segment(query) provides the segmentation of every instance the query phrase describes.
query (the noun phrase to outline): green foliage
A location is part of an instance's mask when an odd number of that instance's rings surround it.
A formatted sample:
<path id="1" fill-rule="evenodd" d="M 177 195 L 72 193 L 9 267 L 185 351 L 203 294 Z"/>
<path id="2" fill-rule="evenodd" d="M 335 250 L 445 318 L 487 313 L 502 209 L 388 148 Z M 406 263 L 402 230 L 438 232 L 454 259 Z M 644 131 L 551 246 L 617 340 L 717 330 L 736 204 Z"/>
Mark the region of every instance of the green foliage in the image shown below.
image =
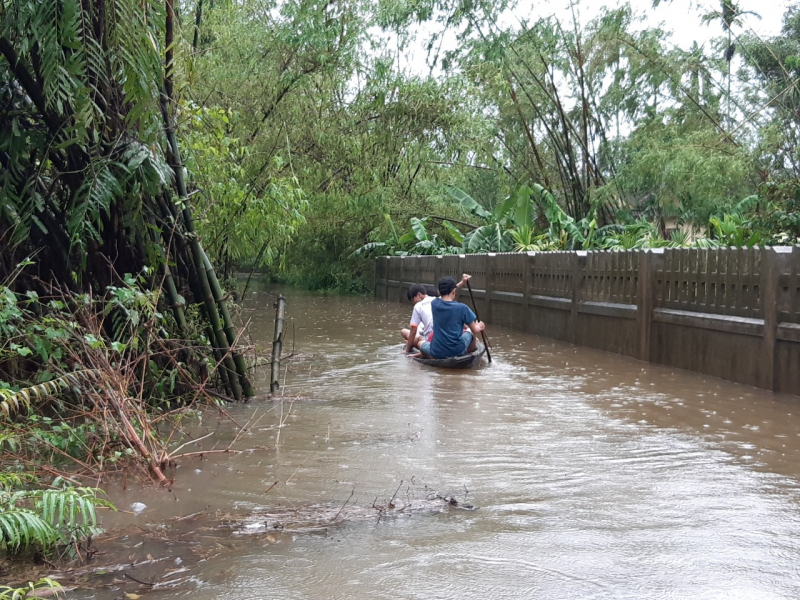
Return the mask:
<path id="1" fill-rule="evenodd" d="M 100 496 L 103 492 L 95 488 L 75 487 L 56 481 L 52 489 L 26 489 L 19 485 L 0 488 L 0 547 L 13 554 L 34 548 L 47 554 L 59 547 L 82 542 L 101 531 L 97 528 L 96 507 L 114 508 L 112 504 Z"/>
<path id="2" fill-rule="evenodd" d="M 43 596 L 42 591 L 47 590 L 53 592 L 53 595 L 57 598 L 63 590 L 62 586 L 58 582 L 46 577 L 34 582 L 29 582 L 26 587 L 19 588 L 15 588 L 5 585 L 0 585 L 0 600 L 23 600 L 27 598 L 38 598 Z"/>
<path id="3" fill-rule="evenodd" d="M 209 362 L 188 364 L 180 342 L 173 342 L 166 331 L 167 321 L 158 310 L 158 294 L 141 289 L 146 277 L 128 276 L 117 286 L 111 286 L 106 295 L 94 297 L 85 295 L 44 299 L 35 294 L 21 296 L 0 285 L 0 311 L 6 316 L 2 325 L 6 333 L 0 340 L 0 462 L 9 468 L 46 463 L 50 466 L 77 465 L 101 470 L 119 463 L 134 464 L 139 451 L 131 441 L 132 431 L 155 445 L 159 438 L 147 434 L 150 415 L 179 408 L 191 400 L 192 376 L 202 376 Z M 130 427 L 122 422 L 113 403 L 132 414 L 128 416 Z M 193 361 L 207 360 L 199 351 L 208 344 L 201 339 Z"/>
<path id="4" fill-rule="evenodd" d="M 308 204 L 295 176 L 284 175 L 287 166 L 281 157 L 275 157 L 262 164 L 258 176 L 252 176 L 247 166 L 254 160 L 251 149 L 234 136 L 242 117 L 229 110 L 190 106 L 188 111 L 190 130 L 186 138 L 187 166 L 200 189 L 194 196 L 194 204 L 201 216 L 197 221 L 198 231 L 206 243 L 206 250 L 215 263 L 222 266 L 222 276 L 228 275 L 234 266 L 244 266 L 257 269 L 272 266 L 297 229 L 305 221 L 302 213 Z"/>
<path id="5" fill-rule="evenodd" d="M 597 227 L 596 217 L 592 215 L 577 222 L 561 208 L 551 193 L 538 184 L 521 186 L 504 200 L 496 205 L 493 211 L 488 212 L 466 193 L 451 186 L 447 191 L 461 206 L 479 216 L 487 223 L 474 229 L 464 237 L 462 248 L 467 253 L 543 250 L 548 249 L 571 249 L 592 247 L 594 232 Z M 549 225 L 546 231 L 536 233 L 537 216 L 540 212 Z"/>
<path id="6" fill-rule="evenodd" d="M 386 215 L 387 220 L 395 236 L 386 242 L 370 242 L 355 251 L 352 256 L 376 254 L 383 254 L 399 256 L 412 255 L 429 255 L 452 254 L 461 252 L 462 248 L 449 245 L 442 236 L 437 233 L 430 233 L 427 228 L 428 218 L 411 217 L 410 222 L 411 226 L 410 230 L 402 235 L 397 236 L 395 228 L 390 216 Z M 455 239 L 463 240 L 464 236 L 449 222 L 443 221 L 443 225 L 448 234 Z"/>
<path id="7" fill-rule="evenodd" d="M 79 389 L 86 382 L 99 375 L 97 371 L 84 370 L 70 373 L 43 383 L 31 386 L 15 391 L 0 388 L 0 412 L 7 418 L 19 411 L 22 406 L 30 410 L 33 400 L 38 401 L 56 395 L 65 389 L 74 388 Z"/>
<path id="8" fill-rule="evenodd" d="M 648 248 L 693 246 L 707 248 L 723 245 L 750 247 L 760 242 L 763 233 L 755 229 L 753 223 L 742 216 L 741 212 L 752 208 L 759 200 L 757 196 L 749 196 L 734 206 L 736 213 L 711 218 L 712 237 L 707 238 L 679 229 L 672 232 L 670 239 L 664 239 L 658 227 L 652 222 L 642 219 L 630 222 L 597 227 L 597 218 L 593 214 L 576 222 L 559 205 L 551 194 L 540 185 L 521 187 L 489 211 L 462 190 L 449 185 L 448 193 L 465 210 L 482 219 L 487 224 L 476 226 L 464 236 L 451 223 L 444 221 L 442 227 L 460 243 L 460 248 L 439 243 L 437 234 L 430 234 L 425 227 L 426 219 L 412 218 L 410 231 L 392 240 L 367 244 L 358 250 L 357 254 L 381 253 L 392 255 L 500 252 L 517 252 L 588 249 L 627 250 Z M 548 226 L 542 228 L 536 220 L 538 211 Z"/>
<path id="9" fill-rule="evenodd" d="M 748 173 L 752 172 L 753 165 L 745 150 L 731 144 L 717 132 L 707 129 L 684 132 L 677 126 L 665 126 L 655 123 L 634 133 L 626 150 L 629 158 L 605 192 L 617 193 L 620 188 L 632 196 L 644 199 L 640 205 L 647 217 L 654 219 L 666 214 L 680 216 L 683 220 L 703 226 L 712 215 L 732 209 L 741 197 L 742 189 L 755 189 L 748 181 Z"/>
<path id="10" fill-rule="evenodd" d="M 160 193 L 171 185 L 171 176 L 160 148 L 161 118 L 158 97 L 163 77 L 162 58 L 154 40 L 163 40 L 163 5 L 155 2 L 138 3 L 131 0 L 109 0 L 96 8 L 103 13 L 102 31 L 91 26 L 92 17 L 78 0 L 17 2 L 0 16 L 0 36 L 4 41 L 0 71 L 0 100 L 8 117 L 0 128 L 0 151 L 11 168 L 0 169 L 0 189 L 5 200 L 0 206 L 0 223 L 9 228 L 9 247 L 24 246 L 33 241 L 42 242 L 57 275 L 82 282 L 89 271 L 86 254 L 116 235 L 130 243 L 143 234 L 142 195 Z"/>
<path id="11" fill-rule="evenodd" d="M 67 357 L 83 346 L 118 354 L 129 348 L 137 349 L 148 337 L 148 331 L 154 327 L 164 334 L 165 317 L 157 310 L 158 295 L 141 287 L 147 281 L 145 276 L 137 278 L 126 273 L 120 285 L 109 286 L 107 296 L 92 299 L 89 295 L 81 295 L 78 299 L 80 308 L 89 314 L 96 308 L 107 317 L 108 336 L 100 336 L 88 330 L 76 321 L 74 312 L 79 306 L 68 307 L 62 299 L 44 299 L 31 291 L 21 297 L 8 288 L 0 285 L 0 315 L 4 334 L 0 340 L 0 378 L 4 373 L 13 374 L 19 380 L 26 378 L 37 383 L 13 393 L 0 389 L 0 411 L 7 416 L 18 409 L 21 403 L 29 405 L 32 399 L 41 399 L 55 395 L 60 391 L 75 387 L 97 375 L 96 371 L 89 369 L 74 369 Z M 21 368 L 29 372 L 23 378 Z M 56 377 L 58 371 L 64 372 Z"/>
<path id="12" fill-rule="evenodd" d="M 714 237 L 724 245 L 734 247 L 751 247 L 759 243 L 763 234 L 759 231 L 752 231 L 748 222 L 742 216 L 735 214 L 725 214 L 722 218 L 712 217 L 709 222 L 713 228 Z"/>

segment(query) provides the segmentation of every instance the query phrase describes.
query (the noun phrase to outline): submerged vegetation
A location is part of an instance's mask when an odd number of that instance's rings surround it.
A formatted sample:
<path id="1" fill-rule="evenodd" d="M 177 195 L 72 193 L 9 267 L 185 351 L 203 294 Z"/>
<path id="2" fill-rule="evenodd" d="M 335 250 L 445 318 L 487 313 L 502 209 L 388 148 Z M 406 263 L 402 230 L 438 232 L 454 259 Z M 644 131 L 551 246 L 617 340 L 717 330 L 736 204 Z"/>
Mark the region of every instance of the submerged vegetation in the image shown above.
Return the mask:
<path id="1" fill-rule="evenodd" d="M 314 288 L 356 293 L 368 288 L 374 254 L 497 252 L 797 243 L 800 239 L 800 111 L 800 5 L 791 4 L 779 35 L 765 39 L 751 27 L 754 17 L 727 0 L 713 13 L 696 16 L 720 34 L 710 45 L 674 46 L 665 31 L 641 21 L 628 4 L 583 18 L 578 2 L 561 16 L 518 15 L 512 2 L 319 0 L 161 3 L 148 0 L 0 0 L 0 466 L 0 549 L 86 555 L 95 526 L 94 509 L 107 504 L 87 482 L 106 472 L 139 470 L 165 486 L 177 453 L 180 423 L 198 410 L 255 394 L 236 317 L 234 275 L 241 270 Z"/>

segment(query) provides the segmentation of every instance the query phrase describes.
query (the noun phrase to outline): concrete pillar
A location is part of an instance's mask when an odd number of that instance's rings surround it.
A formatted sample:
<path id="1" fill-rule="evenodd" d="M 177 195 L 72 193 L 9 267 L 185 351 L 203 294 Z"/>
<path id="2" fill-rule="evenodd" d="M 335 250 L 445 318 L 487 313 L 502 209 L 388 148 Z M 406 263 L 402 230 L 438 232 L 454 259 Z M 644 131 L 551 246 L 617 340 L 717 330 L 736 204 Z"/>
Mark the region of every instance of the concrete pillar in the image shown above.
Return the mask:
<path id="1" fill-rule="evenodd" d="M 462 274 L 468 272 L 468 267 L 466 266 L 467 260 L 467 256 L 461 253 L 458 257 L 456 273 L 452 277 L 458 282 Z M 456 299 L 462 302 L 465 302 L 460 296 L 464 294 L 468 294 L 465 286 L 463 290 L 459 289 L 456 293 Z"/>
<path id="2" fill-rule="evenodd" d="M 403 256 L 399 256 L 401 257 L 396 257 L 398 263 L 396 268 L 397 272 L 397 280 L 399 284 L 398 292 L 398 302 L 402 303 L 403 297 L 404 297 L 405 277 L 406 270 L 405 265 L 408 257 Z"/>
<path id="3" fill-rule="evenodd" d="M 776 390 L 776 383 L 775 371 L 777 367 L 775 357 L 776 337 L 779 318 L 778 292 L 781 274 L 788 272 L 793 249 L 789 247 L 762 248 L 760 287 L 762 294 L 762 303 L 764 318 L 764 331 L 759 359 L 759 387 Z"/>
<path id="4" fill-rule="evenodd" d="M 536 252 L 527 252 L 524 260 L 523 281 L 523 304 L 524 308 L 523 331 L 530 332 L 532 328 L 530 304 L 530 296 L 533 295 L 533 278 L 531 274 L 535 259 Z"/>
<path id="5" fill-rule="evenodd" d="M 444 257 L 438 254 L 434 259 L 434 280 L 433 285 L 437 287 L 439 279 L 441 279 L 444 259 Z"/>
<path id="6" fill-rule="evenodd" d="M 655 284 L 657 271 L 663 267 L 664 248 L 639 251 L 639 261 L 637 295 L 637 326 L 638 348 L 638 359 L 650 362 L 651 336 L 653 317 L 653 312 L 655 305 Z"/>
<path id="7" fill-rule="evenodd" d="M 568 328 L 568 341 L 574 344 L 578 343 L 578 329 L 579 309 L 583 298 L 584 276 L 584 270 L 587 259 L 587 251 L 575 251 L 571 253 L 572 258 L 571 263 L 571 282 L 572 286 L 571 303 L 571 310 Z"/>
<path id="8" fill-rule="evenodd" d="M 385 262 L 384 267 L 384 284 L 385 282 L 384 291 L 384 300 L 388 302 L 389 296 L 389 280 L 393 278 L 391 276 L 392 262 L 391 257 L 384 257 Z"/>
<path id="9" fill-rule="evenodd" d="M 495 281 L 496 253 L 488 253 L 485 259 L 485 269 L 486 273 L 485 278 L 485 309 L 484 322 L 489 323 L 495 322 L 494 321 L 492 310 L 492 294 L 495 288 Z"/>

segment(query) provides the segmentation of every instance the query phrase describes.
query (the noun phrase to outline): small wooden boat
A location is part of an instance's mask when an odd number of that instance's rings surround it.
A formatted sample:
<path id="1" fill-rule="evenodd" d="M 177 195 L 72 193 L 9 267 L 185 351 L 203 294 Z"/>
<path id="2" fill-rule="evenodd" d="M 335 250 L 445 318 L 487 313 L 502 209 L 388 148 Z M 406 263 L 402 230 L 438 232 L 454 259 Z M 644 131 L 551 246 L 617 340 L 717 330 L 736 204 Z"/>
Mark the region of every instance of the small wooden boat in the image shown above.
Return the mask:
<path id="1" fill-rule="evenodd" d="M 459 356 L 442 359 L 438 359 L 417 357 L 413 357 L 413 360 L 422 364 L 433 367 L 457 369 L 467 369 L 475 367 L 479 365 L 485 352 L 484 344 L 478 343 L 475 351 L 471 353 Z"/>

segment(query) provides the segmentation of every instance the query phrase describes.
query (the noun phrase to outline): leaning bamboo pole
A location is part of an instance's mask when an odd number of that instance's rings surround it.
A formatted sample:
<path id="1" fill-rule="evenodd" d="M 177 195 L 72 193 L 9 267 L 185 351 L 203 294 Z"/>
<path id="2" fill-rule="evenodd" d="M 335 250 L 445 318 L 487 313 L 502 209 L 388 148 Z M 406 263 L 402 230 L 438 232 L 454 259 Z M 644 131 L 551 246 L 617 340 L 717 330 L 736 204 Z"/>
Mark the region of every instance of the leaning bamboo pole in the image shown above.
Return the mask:
<path id="1" fill-rule="evenodd" d="M 235 348 L 236 340 L 236 332 L 225 301 L 218 279 L 205 251 L 201 248 L 203 256 L 204 264 L 215 300 L 219 309 L 224 325 L 224 332 L 228 343 L 231 348 Z M 243 356 L 233 351 L 233 357 L 241 386 L 245 396 L 250 397 L 254 396 L 255 392 L 247 376 L 247 366 Z"/>
<path id="2" fill-rule="evenodd" d="M 174 66 L 173 58 L 174 28 L 175 14 L 173 0 L 166 0 L 165 5 L 166 10 L 164 80 L 164 87 L 160 99 L 160 106 L 169 149 L 168 155 L 171 159 L 170 164 L 174 173 L 177 192 L 182 205 L 181 214 L 194 265 L 194 272 L 212 332 L 212 346 L 216 346 L 221 355 L 223 368 L 227 371 L 229 387 L 234 399 L 242 400 L 242 391 L 229 344 L 221 324 L 204 260 L 204 254 L 195 230 L 174 122 L 169 108 L 173 101 L 173 88 L 172 73 Z M 238 374 L 246 378 L 246 370 Z"/>
<path id="3" fill-rule="evenodd" d="M 156 247 L 161 255 L 159 258 L 163 261 L 163 272 L 164 284 L 169 307 L 175 318 L 180 335 L 186 337 L 187 325 L 184 309 L 185 302 L 178 292 L 169 263 L 169 257 L 171 253 L 170 241 L 169 237 L 164 231 L 160 229 L 148 218 L 147 223 L 160 232 L 161 243 L 157 242 L 159 234 L 153 232 L 153 239 Z"/>
<path id="4" fill-rule="evenodd" d="M 182 269 L 196 298 L 203 298 L 204 296 L 194 265 L 191 259 L 191 254 L 186 240 L 181 231 L 174 226 L 176 220 L 175 215 L 170 205 L 164 197 L 158 196 L 157 202 L 161 212 L 162 221 L 171 227 L 171 241 L 176 247 L 175 256 L 178 267 Z M 234 395 L 229 383 L 229 373 L 224 364 L 224 355 L 217 346 L 216 334 L 210 325 L 211 319 L 208 314 L 208 306 L 201 302 L 200 307 L 207 324 L 206 335 L 211 347 L 216 366 L 214 370 L 219 374 L 221 388 L 232 395 Z M 165 247 L 170 242 L 162 226 L 160 229 Z"/>
<path id="5" fill-rule="evenodd" d="M 203 256 L 203 251 L 195 231 L 184 175 L 184 171 L 180 157 L 178 141 L 169 111 L 169 99 L 165 91 L 161 99 L 161 107 L 168 141 L 170 149 L 171 165 L 175 178 L 178 196 L 182 204 L 181 214 L 194 267 L 194 273 L 212 332 L 212 345 L 219 349 L 222 355 L 223 368 L 228 369 L 228 378 L 231 393 L 237 401 L 242 399 L 242 391 L 236 373 L 236 367 L 232 358 L 230 348 L 223 330 L 212 292 Z"/>

